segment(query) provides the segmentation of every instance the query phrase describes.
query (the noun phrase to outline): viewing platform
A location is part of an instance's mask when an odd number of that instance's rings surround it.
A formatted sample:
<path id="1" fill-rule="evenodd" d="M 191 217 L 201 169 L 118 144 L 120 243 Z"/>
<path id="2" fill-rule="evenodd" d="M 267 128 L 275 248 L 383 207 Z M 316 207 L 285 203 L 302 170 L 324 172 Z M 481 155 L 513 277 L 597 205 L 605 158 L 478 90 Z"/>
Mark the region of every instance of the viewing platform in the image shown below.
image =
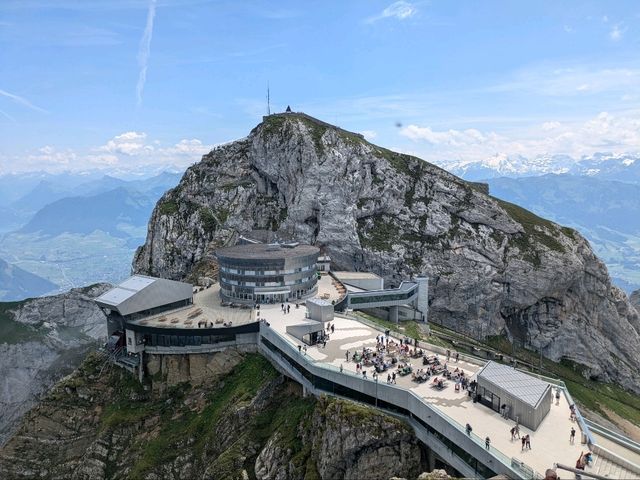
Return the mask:
<path id="1" fill-rule="evenodd" d="M 408 407 L 416 397 L 430 413 L 425 415 L 435 418 L 437 413 L 440 427 L 444 431 L 451 426 L 455 432 L 449 439 L 464 446 L 465 436 L 470 437 L 474 445 L 484 445 L 487 436 L 491 442 L 484 466 L 496 473 L 517 474 L 519 478 L 543 478 L 543 472 L 558 463 L 573 466 L 583 453 L 592 452 L 594 461 L 585 468 L 585 473 L 599 474 L 602 468 L 618 476 L 609 478 L 633 479 L 640 478 L 640 466 L 632 463 L 638 456 L 637 452 L 627 451 L 617 442 L 604 448 L 590 444 L 590 431 L 580 416 L 572 421 L 570 406 L 573 402 L 567 390 L 553 385 L 554 394 L 557 388 L 561 394 L 558 400 L 553 396 L 549 411 L 536 429 L 532 430 L 520 425 L 520 436 L 530 435 L 531 449 L 523 448 L 520 438 L 512 440 L 510 432 L 515 423 L 480 402 L 475 402 L 467 390 L 457 390 L 454 382 L 449 381 L 443 389 L 434 388 L 431 379 L 419 384 L 412 380 L 412 375 L 396 375 L 395 384 L 387 384 L 387 374 L 396 368 L 378 374 L 377 382 L 372 378 L 373 368 L 364 366 L 368 378 L 356 371 L 356 362 L 346 360 L 346 353 L 376 348 L 376 337 L 381 336 L 381 330 L 354 318 L 339 316 L 332 321 L 333 328 L 325 347 L 322 343 L 299 350 L 300 341 L 286 332 L 288 327 L 305 319 L 305 309 L 292 310 L 287 314 L 282 313 L 279 306 L 266 306 L 261 309 L 261 317 L 265 318 L 269 326 L 261 327 L 261 339 L 276 340 L 273 334 L 283 341 L 278 347 L 301 365 L 308 364 L 314 376 L 322 375 L 325 380 L 333 379 L 332 384 L 316 381 L 320 392 L 340 394 L 342 387 L 373 397 L 376 405 L 393 405 L 409 411 L 412 418 L 422 407 L 418 404 L 414 411 Z M 472 380 L 477 379 L 477 374 L 487 362 L 461 354 L 457 362 L 452 358 L 447 362 L 450 370 L 461 369 Z M 446 352 L 438 347 L 420 344 L 426 356 L 434 355 L 446 362 Z M 405 357 L 414 372 L 423 367 L 422 358 Z M 467 435 L 464 428 L 469 423 L 472 428 L 471 435 Z M 576 430 L 575 440 L 570 442 L 571 428 Z M 396 345 L 402 342 L 401 338 L 391 335 Z M 609 463 L 616 464 L 615 468 L 610 468 Z M 405 396 L 399 394 L 398 390 L 405 392 Z M 626 455 L 629 461 L 625 464 Z"/>

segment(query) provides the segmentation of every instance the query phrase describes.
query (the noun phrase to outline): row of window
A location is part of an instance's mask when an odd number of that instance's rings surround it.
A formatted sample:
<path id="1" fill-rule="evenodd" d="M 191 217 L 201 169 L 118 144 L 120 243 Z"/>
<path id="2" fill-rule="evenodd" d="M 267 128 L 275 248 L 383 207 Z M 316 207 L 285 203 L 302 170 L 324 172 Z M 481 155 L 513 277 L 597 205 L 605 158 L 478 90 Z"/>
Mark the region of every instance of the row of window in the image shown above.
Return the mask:
<path id="1" fill-rule="evenodd" d="M 290 292 L 283 292 L 279 294 L 272 294 L 250 293 L 225 289 L 221 287 L 221 293 L 228 298 L 234 298 L 244 300 L 263 301 L 268 298 L 277 298 L 283 301 L 290 299 L 299 299 L 315 292 L 315 287 L 305 289 L 297 289 Z"/>
<path id="2" fill-rule="evenodd" d="M 302 278 L 291 281 L 281 281 L 259 282 L 254 282 L 240 281 L 229 279 L 222 277 L 222 281 L 229 284 L 239 286 L 245 286 L 256 287 L 254 286 L 265 287 L 290 286 L 302 284 L 310 281 L 316 278 L 315 273 L 314 275 L 307 277 Z"/>
<path id="3" fill-rule="evenodd" d="M 285 275 L 307 271 L 311 269 L 316 269 L 316 264 L 314 263 L 308 265 L 293 269 L 283 270 L 275 270 L 263 268 L 263 269 L 256 268 L 254 269 L 241 269 L 220 265 L 220 271 L 228 273 L 250 276 L 275 275 Z"/>
<path id="4" fill-rule="evenodd" d="M 172 347 L 177 347 L 194 346 L 215 344 L 223 342 L 233 342 L 236 338 L 235 334 L 225 335 L 208 335 L 200 336 L 196 335 L 190 336 L 157 334 L 144 334 L 143 339 L 145 345 L 149 346 Z"/>
<path id="5" fill-rule="evenodd" d="M 416 292 L 415 289 L 407 292 L 365 296 L 357 296 L 357 294 L 353 294 L 349 296 L 349 304 L 361 304 L 377 302 L 398 301 L 406 300 L 414 296 Z"/>

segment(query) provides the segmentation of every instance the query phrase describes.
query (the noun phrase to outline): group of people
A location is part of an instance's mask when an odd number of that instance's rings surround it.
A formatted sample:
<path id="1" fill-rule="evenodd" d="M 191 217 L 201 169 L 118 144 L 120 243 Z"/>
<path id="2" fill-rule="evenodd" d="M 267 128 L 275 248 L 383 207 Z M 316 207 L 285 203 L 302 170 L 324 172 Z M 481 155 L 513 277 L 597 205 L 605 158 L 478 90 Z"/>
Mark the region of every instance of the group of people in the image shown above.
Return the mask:
<path id="1" fill-rule="evenodd" d="M 521 451 L 527 450 L 531 450 L 531 442 L 530 435 L 528 434 L 521 436 L 520 431 L 519 424 L 517 423 L 510 429 L 511 437 L 511 441 L 513 441 L 517 438 L 521 440 Z"/>
<path id="2" fill-rule="evenodd" d="M 456 363 L 459 361 L 459 352 L 453 352 L 452 354 L 451 350 L 447 349 L 446 354 L 446 361 L 449 362 L 452 357 L 454 358 Z"/>

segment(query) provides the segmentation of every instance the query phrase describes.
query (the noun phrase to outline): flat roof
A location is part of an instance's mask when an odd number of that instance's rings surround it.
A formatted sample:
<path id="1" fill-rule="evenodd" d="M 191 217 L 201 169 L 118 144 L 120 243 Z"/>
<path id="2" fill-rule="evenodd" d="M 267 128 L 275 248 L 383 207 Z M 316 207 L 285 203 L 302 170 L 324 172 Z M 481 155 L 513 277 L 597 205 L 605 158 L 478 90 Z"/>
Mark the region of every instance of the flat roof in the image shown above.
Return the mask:
<path id="1" fill-rule="evenodd" d="M 362 272 L 340 271 L 332 271 L 331 273 L 336 277 L 341 280 L 347 280 L 352 279 L 350 280 L 361 279 L 381 279 L 383 278 L 371 272 Z"/>
<path id="2" fill-rule="evenodd" d="M 318 255 L 320 251 L 319 248 L 311 245 L 296 244 L 295 246 L 283 244 L 244 244 L 221 248 L 216 251 L 216 255 L 227 258 L 250 259 L 275 259 L 292 258 L 309 255 Z"/>
<path id="3" fill-rule="evenodd" d="M 514 396 L 525 403 L 535 408 L 543 396 L 550 387 L 549 383 L 515 369 L 512 367 L 492 361 L 489 361 L 478 374 L 478 379 L 483 379 Z"/>
<path id="4" fill-rule="evenodd" d="M 311 303 L 320 306 L 331 306 L 333 305 L 330 301 L 322 299 L 316 298 L 312 298 L 306 300 L 307 303 Z"/>

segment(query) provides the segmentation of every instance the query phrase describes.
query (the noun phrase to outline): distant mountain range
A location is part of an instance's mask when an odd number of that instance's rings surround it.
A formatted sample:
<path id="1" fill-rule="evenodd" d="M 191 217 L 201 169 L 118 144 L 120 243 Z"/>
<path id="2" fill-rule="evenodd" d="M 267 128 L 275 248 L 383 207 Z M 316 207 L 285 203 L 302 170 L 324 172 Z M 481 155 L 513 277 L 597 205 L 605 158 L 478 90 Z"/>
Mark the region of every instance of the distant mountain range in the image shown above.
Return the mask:
<path id="1" fill-rule="evenodd" d="M 0 301 L 9 301 L 20 300 L 25 298 L 43 295 L 51 292 L 57 290 L 57 285 L 39 276 L 24 270 L 14 265 L 11 265 L 0 258 Z"/>
<path id="2" fill-rule="evenodd" d="M 485 180 L 490 186 L 490 193 L 494 196 L 522 206 L 545 218 L 576 228 L 591 242 L 597 254 L 605 261 L 615 282 L 621 287 L 628 291 L 640 288 L 640 183 L 626 183 L 618 181 L 604 180 L 595 176 L 588 176 L 547 174 L 542 176 L 514 178 L 492 178 Z"/>
<path id="3" fill-rule="evenodd" d="M 126 237 L 131 235 L 126 231 L 126 227 L 138 227 L 146 223 L 155 204 L 155 197 L 126 188 L 120 187 L 97 195 L 87 196 L 67 197 L 49 204 L 40 209 L 28 223 L 20 229 L 18 233 L 39 233 L 43 235 L 52 236 L 68 233 L 90 234 L 96 230 L 100 230 L 113 236 Z"/>
<path id="4" fill-rule="evenodd" d="M 41 295 L 46 292 L 59 291 L 96 282 L 115 282 L 130 273 L 130 262 L 136 247 L 143 242 L 148 219 L 157 200 L 164 192 L 177 184 L 182 174 L 178 172 L 162 172 L 151 177 L 121 179 L 111 176 L 92 173 L 51 175 L 44 173 L 0 176 L 0 257 L 10 262 L 20 262 L 21 272 L 50 283 L 41 285 L 33 279 L 23 281 L 20 287 L 12 286 L 8 276 L 0 277 L 0 292 L 12 292 L 3 299 L 18 299 Z"/>
<path id="5" fill-rule="evenodd" d="M 596 153 L 596 154 L 575 159 L 567 155 L 541 155 L 529 158 L 517 155 L 511 156 L 500 154 L 478 161 L 447 161 L 437 162 L 440 166 L 457 175 L 468 180 L 479 180 L 488 178 L 507 177 L 537 176 L 550 173 L 578 175 L 607 180 L 616 180 L 631 183 L 640 183 L 640 153 L 629 153 L 617 155 L 606 153 Z"/>

